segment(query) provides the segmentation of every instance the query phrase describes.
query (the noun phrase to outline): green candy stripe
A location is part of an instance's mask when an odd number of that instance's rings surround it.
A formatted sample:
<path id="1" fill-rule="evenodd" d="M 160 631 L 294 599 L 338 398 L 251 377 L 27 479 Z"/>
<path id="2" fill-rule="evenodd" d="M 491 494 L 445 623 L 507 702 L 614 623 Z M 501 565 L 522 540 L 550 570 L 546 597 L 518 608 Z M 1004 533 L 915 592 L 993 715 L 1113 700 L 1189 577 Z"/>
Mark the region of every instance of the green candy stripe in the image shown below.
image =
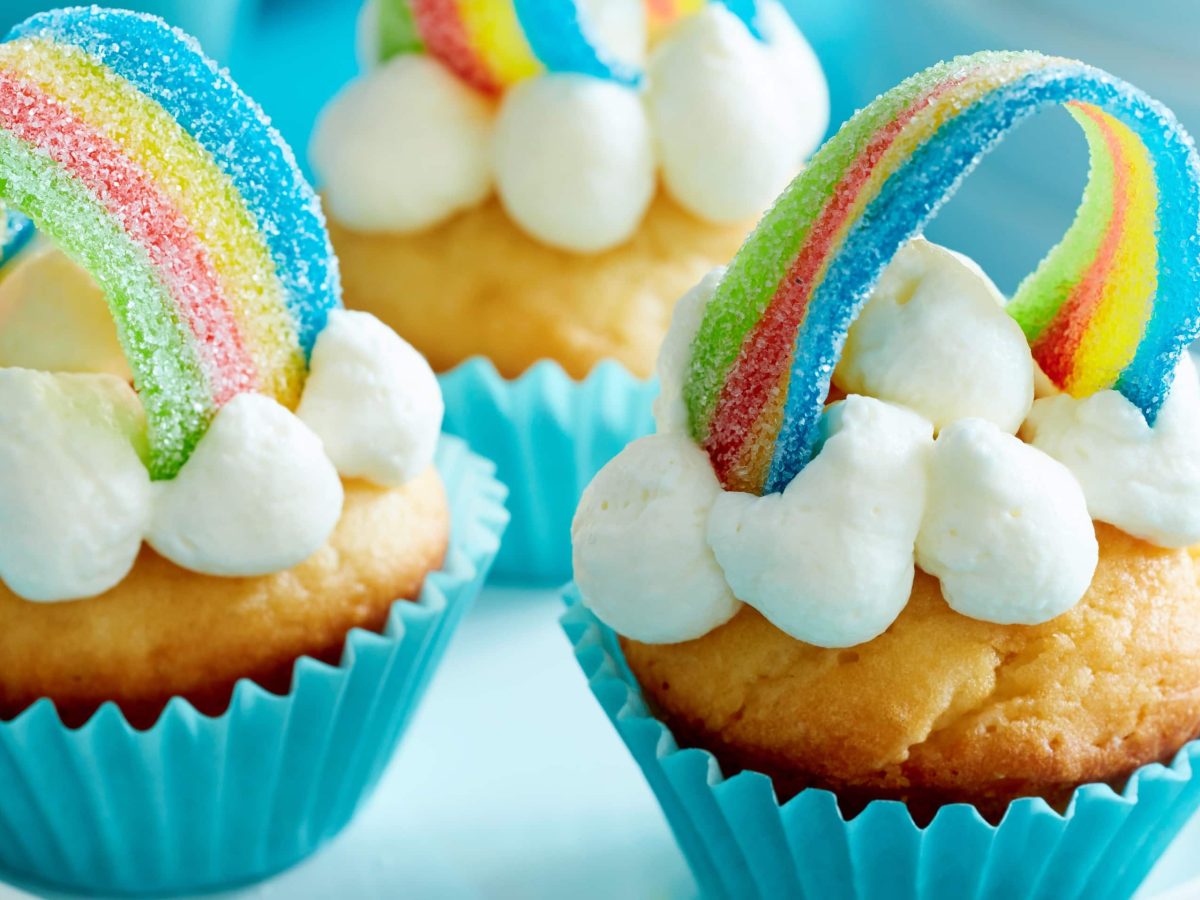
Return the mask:
<path id="1" fill-rule="evenodd" d="M 403 54 L 417 54 L 425 52 L 425 45 L 421 38 L 409 0 L 378 0 L 378 47 L 379 61 L 385 61 Z"/>
<path id="2" fill-rule="evenodd" d="M 1067 110 L 1076 120 L 1085 134 L 1089 148 L 1090 168 L 1088 183 L 1072 224 L 1062 240 L 1022 282 L 1007 308 L 1011 316 L 1016 320 L 1031 343 L 1045 330 L 1093 262 L 1105 237 L 1108 223 L 1112 216 L 1115 176 L 1112 157 L 1100 126 L 1084 113 L 1069 106 Z"/>
<path id="3" fill-rule="evenodd" d="M 844 174 L 879 131 L 921 95 L 953 73 L 950 63 L 941 63 L 927 71 L 911 77 L 853 116 L 813 157 L 806 168 L 776 202 L 735 257 L 708 308 L 692 347 L 691 363 L 684 391 L 693 437 L 704 442 L 723 385 L 748 336 L 765 311 Z"/>
<path id="4" fill-rule="evenodd" d="M 214 413 L 210 389 L 193 342 L 170 297 L 144 250 L 134 242 L 91 194 L 54 161 L 11 134 L 0 130 L 0 200 L 32 219 L 38 229 L 92 275 L 104 292 L 145 410 L 152 444 L 156 449 L 149 466 L 155 480 L 174 477 L 204 433 Z"/>

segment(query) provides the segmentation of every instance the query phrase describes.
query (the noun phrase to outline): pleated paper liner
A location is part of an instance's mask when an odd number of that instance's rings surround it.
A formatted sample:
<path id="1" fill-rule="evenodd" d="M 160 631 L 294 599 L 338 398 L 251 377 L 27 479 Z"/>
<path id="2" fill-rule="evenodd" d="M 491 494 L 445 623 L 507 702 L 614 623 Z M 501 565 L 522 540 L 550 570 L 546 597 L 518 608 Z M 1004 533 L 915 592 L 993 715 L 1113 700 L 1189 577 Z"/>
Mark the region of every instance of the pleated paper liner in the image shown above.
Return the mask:
<path id="1" fill-rule="evenodd" d="M 303 859 L 345 826 L 374 787 L 406 727 L 453 632 L 485 580 L 505 525 L 504 488 L 492 476 L 493 467 L 453 438 L 443 438 L 436 460 L 450 499 L 453 536 L 443 569 L 429 576 L 418 602 L 397 601 L 382 635 L 354 628 L 348 635 L 340 664 L 333 666 L 305 657 L 297 662 L 289 693 L 277 696 L 246 680 L 238 683 L 228 710 L 217 717 L 204 716 L 179 697 L 171 701 L 152 729 L 135 731 L 114 704 L 106 704 L 78 730 L 63 726 L 51 701 L 39 701 L 10 722 L 0 722 L 0 870 L 22 883 L 95 893 L 170 894 L 218 889 L 262 878 Z"/>
<path id="2" fill-rule="evenodd" d="M 1138 769 L 1119 793 L 1103 783 L 1079 787 L 1065 813 L 1059 814 L 1038 797 L 1016 800 L 998 825 L 989 824 L 968 804 L 944 806 L 926 828 L 917 827 L 903 802 L 876 801 L 850 820 L 843 818 L 833 793 L 809 788 L 781 806 L 768 777 L 747 771 L 725 779 L 715 758 L 703 749 L 680 749 L 669 729 L 650 714 L 638 684 L 625 663 L 615 636 L 584 608 L 573 585 L 567 591 L 563 625 L 591 689 L 646 776 L 705 896 L 739 898 L 910 898 L 914 900 L 1028 898 L 1125 899 L 1132 895 L 1170 842 L 1200 804 L 1200 740 L 1185 745 L 1169 765 L 1151 764 Z"/>
<path id="3" fill-rule="evenodd" d="M 503 378 L 489 360 L 476 357 L 439 377 L 446 404 L 445 431 L 464 438 L 474 451 L 496 462 L 498 478 L 509 487 L 508 505 L 513 517 L 492 574 L 496 581 L 533 585 L 561 585 L 571 578 L 570 524 L 581 494 L 596 472 L 631 441 L 654 430 L 651 405 L 658 388 L 654 382 L 638 380 L 613 360 L 600 363 L 583 381 L 574 381 L 555 361 L 540 361 L 515 381 Z"/>

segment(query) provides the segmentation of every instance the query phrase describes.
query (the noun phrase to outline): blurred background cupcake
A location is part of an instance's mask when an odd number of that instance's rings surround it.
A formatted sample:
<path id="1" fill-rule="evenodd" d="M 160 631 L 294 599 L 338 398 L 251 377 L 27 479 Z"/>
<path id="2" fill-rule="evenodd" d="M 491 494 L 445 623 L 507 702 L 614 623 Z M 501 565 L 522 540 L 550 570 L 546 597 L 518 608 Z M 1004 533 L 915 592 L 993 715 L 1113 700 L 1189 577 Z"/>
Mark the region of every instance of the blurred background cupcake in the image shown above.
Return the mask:
<path id="1" fill-rule="evenodd" d="M 772 0 L 757 7 L 630 0 L 539 8 L 504 3 L 437 7 L 405 0 L 371 0 L 359 15 L 358 45 L 365 72 L 339 92 L 319 116 L 309 149 L 342 267 L 348 305 L 371 311 L 405 334 L 432 362 L 446 376 L 447 427 L 497 462 L 500 477 L 511 487 L 514 524 L 496 572 L 557 582 L 567 575 L 567 506 L 615 443 L 647 427 L 649 373 L 675 297 L 737 248 L 760 212 L 793 176 L 827 129 L 829 103 L 825 78 L 813 52 L 782 7 Z"/>
<path id="2" fill-rule="evenodd" d="M 315 194 L 260 109 L 183 34 L 150 15 L 88 7 L 53 11 L 24 20 L 0 45 L 0 196 L 37 225 L 38 237 L 5 266 L 0 291 L 0 659 L 0 869 L 36 883 L 98 893 L 182 893 L 250 881 L 287 867 L 344 827 L 380 776 L 458 621 L 483 584 L 506 518 L 492 466 L 440 432 L 442 400 L 434 372 L 413 348 L 370 314 L 342 309 L 337 266 Z"/>

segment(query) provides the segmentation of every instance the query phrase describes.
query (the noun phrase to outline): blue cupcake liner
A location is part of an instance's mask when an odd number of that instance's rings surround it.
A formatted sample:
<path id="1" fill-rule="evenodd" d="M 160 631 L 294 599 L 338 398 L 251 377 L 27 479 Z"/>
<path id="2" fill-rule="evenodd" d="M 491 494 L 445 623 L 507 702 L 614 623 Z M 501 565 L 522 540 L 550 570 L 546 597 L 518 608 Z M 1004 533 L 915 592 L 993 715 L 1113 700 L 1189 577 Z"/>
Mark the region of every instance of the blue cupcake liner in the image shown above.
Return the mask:
<path id="1" fill-rule="evenodd" d="M 444 430 L 465 439 L 473 450 L 496 462 L 497 477 L 508 486 L 511 521 L 493 571 L 494 580 L 531 585 L 561 585 L 571 578 L 570 525 L 579 499 L 596 472 L 632 440 L 653 432 L 652 401 L 658 390 L 655 382 L 638 380 L 614 361 L 601 362 L 584 381 L 574 381 L 555 361 L 541 360 L 515 381 L 503 378 L 488 359 L 475 357 L 439 377 L 446 405 Z"/>
<path id="2" fill-rule="evenodd" d="M 51 700 L 40 700 L 10 722 L 0 722 L 0 867 L 6 876 L 30 884 L 97 893 L 168 894 L 217 889 L 256 880 L 300 861 L 345 826 L 376 784 L 417 705 L 453 631 L 484 582 L 505 525 L 504 488 L 492 476 L 492 465 L 468 452 L 460 440 L 443 439 L 436 460 L 450 499 L 452 536 L 444 568 L 428 577 L 418 602 L 397 601 L 382 635 L 356 628 L 348 634 L 341 662 L 335 667 L 304 656 L 297 661 L 289 693 L 280 697 L 245 679 L 236 685 L 229 709 L 217 718 L 203 715 L 182 698 L 172 699 L 152 729 L 135 731 L 114 704 L 106 704 L 78 730 L 64 727 Z"/>
<path id="3" fill-rule="evenodd" d="M 567 611 L 561 620 L 591 689 L 645 775 L 705 896 L 736 898 L 911 898 L 917 900 L 1016 898 L 1129 898 L 1200 803 L 1200 740 L 1184 745 L 1169 765 L 1151 764 L 1136 770 L 1119 793 L 1103 783 L 1078 788 L 1065 813 L 1059 814 L 1038 797 L 1014 801 L 999 825 L 989 824 L 970 804 L 944 806 L 927 827 L 917 827 L 903 802 L 876 800 L 849 821 L 842 816 L 832 792 L 808 788 L 780 806 L 768 776 L 748 771 L 726 778 L 713 754 L 700 749 L 680 749 L 668 727 L 651 715 L 638 683 L 626 665 L 615 635 L 584 608 L 573 584 L 566 592 Z"/>

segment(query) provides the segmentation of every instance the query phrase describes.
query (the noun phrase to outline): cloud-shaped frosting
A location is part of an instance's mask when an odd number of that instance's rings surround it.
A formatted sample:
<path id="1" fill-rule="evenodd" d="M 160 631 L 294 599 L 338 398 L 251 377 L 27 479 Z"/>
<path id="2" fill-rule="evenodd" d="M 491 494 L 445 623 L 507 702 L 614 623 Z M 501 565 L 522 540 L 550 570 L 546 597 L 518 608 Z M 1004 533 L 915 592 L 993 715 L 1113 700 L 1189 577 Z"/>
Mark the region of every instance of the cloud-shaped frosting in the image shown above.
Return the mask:
<path id="1" fill-rule="evenodd" d="M 151 484 L 145 464 L 145 419 L 138 399 L 126 382 L 109 375 L 70 375 L 0 368 L 0 576 L 13 591 L 30 600 L 58 601 L 94 596 L 118 584 L 129 571 L 144 540 L 176 564 L 205 574 L 250 576 L 283 570 L 302 561 L 328 540 L 342 512 L 342 476 L 367 478 L 386 487 L 401 484 L 430 465 L 440 427 L 442 402 L 434 376 L 417 352 L 368 314 L 336 311 L 313 351 L 309 381 L 300 405 L 303 419 L 262 394 L 240 394 L 222 408 L 175 479 Z"/>
<path id="2" fill-rule="evenodd" d="M 399 486 L 417 476 L 432 463 L 445 409 L 436 377 L 425 358 L 391 329 L 368 313 L 335 309 L 313 348 L 310 373 L 296 414 L 322 439 L 326 453 L 343 476 L 364 478 L 382 486 Z"/>
<path id="3" fill-rule="evenodd" d="M 364 231 L 409 231 L 428 227 L 486 199 L 494 181 L 513 220 L 538 240 L 576 252 L 597 252 L 625 242 L 636 230 L 655 189 L 659 154 L 665 181 L 677 200 L 697 216 L 718 222 L 738 222 L 761 213 L 798 170 L 803 159 L 820 143 L 829 122 L 828 88 L 816 56 L 776 0 L 766 0 L 759 15 L 766 41 L 759 41 L 725 8 L 715 3 L 679 25 L 656 48 L 642 92 L 580 75 L 546 74 L 522 81 L 495 105 L 474 95 L 431 57 L 401 57 L 372 68 L 332 100 L 317 123 L 310 152 L 333 213 L 347 226 Z M 609 46 L 635 61 L 645 44 L 645 16 L 636 0 L 592 0 L 586 12 Z M 376 13 L 369 7 L 360 18 L 360 46 L 377 46 Z"/>
<path id="4" fill-rule="evenodd" d="M 625 635 L 647 642 L 673 642 L 699 637 L 733 617 L 739 607 L 706 540 L 709 512 L 721 491 L 706 454 L 684 435 L 649 435 L 630 444 L 596 476 L 583 494 L 572 528 L 573 562 L 576 581 L 599 617 Z"/>
<path id="5" fill-rule="evenodd" d="M 620 84 L 581 75 L 561 74 L 533 78 L 516 85 L 503 100 L 495 127 L 495 169 L 498 193 L 510 218 L 543 243 L 579 252 L 595 252 L 620 244 L 634 234 L 657 189 L 654 141 L 639 93 Z"/>
<path id="6" fill-rule="evenodd" d="M 982 418 L 962 419 L 941 430 L 931 460 L 927 506 L 917 543 L 917 560 L 922 569 L 938 578 L 949 606 L 970 617 L 1005 624 L 1037 624 L 1052 619 L 1074 606 L 1088 589 L 1098 562 L 1098 545 L 1081 487 L 1063 465 Z"/>
<path id="7" fill-rule="evenodd" d="M 1184 353 L 1176 372 L 1173 387 L 1153 427 L 1149 426 L 1140 410 L 1117 391 L 1102 391 L 1081 399 L 1064 394 L 1037 400 L 1022 432 L 1031 444 L 1063 463 L 1081 483 L 1091 516 L 1162 547 L 1181 547 L 1200 542 L 1200 385 L 1191 355 Z"/>
<path id="8" fill-rule="evenodd" d="M 932 425 L 914 413 L 871 398 L 852 396 L 830 408 L 822 422 L 827 437 L 820 453 L 781 493 L 761 497 L 725 491 L 713 503 L 708 526 L 708 539 L 735 595 L 756 608 L 780 629 L 805 642 L 826 647 L 848 647 L 877 637 L 894 621 L 908 601 L 914 577 L 914 544 L 924 511 L 927 458 L 932 446 Z"/>
<path id="9" fill-rule="evenodd" d="M 152 511 L 150 478 L 141 455 L 145 453 L 145 421 L 138 398 L 127 384 L 112 375 L 54 374 L 22 369 L 0 369 L 0 536 L 0 575 L 13 591 L 31 600 L 70 600 L 101 593 L 125 577 L 137 557 Z"/>
<path id="10" fill-rule="evenodd" d="M 1016 433 L 1032 406 L 1034 393 L 1034 365 L 1028 343 L 1016 322 L 1004 310 L 1004 297 L 973 260 L 918 237 L 901 248 L 882 275 L 868 304 L 851 328 L 834 380 L 845 392 L 866 394 L 910 406 L 941 428 L 967 415 L 987 419 L 1009 434 Z"/>
<path id="11" fill-rule="evenodd" d="M 788 112 L 792 98 L 787 95 L 787 73 L 776 65 L 776 59 L 722 4 L 711 4 L 684 22 L 651 56 L 647 76 L 647 104 L 660 148 L 665 186 L 675 199 L 701 217 L 718 223 L 748 219 L 762 212 L 797 173 L 804 155 L 812 148 L 799 143 L 793 122 L 801 116 Z"/>
<path id="12" fill-rule="evenodd" d="M 300 563 L 325 543 L 340 518 L 343 498 L 342 484 L 318 437 L 294 415 L 268 396 L 247 393 L 236 396 L 218 412 L 207 432 L 174 480 L 155 483 L 154 515 L 146 539 L 159 554 L 185 568 L 214 575 L 253 576 L 279 571 Z"/>
<path id="13" fill-rule="evenodd" d="M 348 85 L 323 111 L 314 128 L 310 154 L 314 168 L 325 178 L 325 195 L 330 211 L 346 225 L 365 231 L 408 232 L 431 227 L 460 211 L 478 205 L 492 193 L 492 105 L 461 82 L 432 57 L 399 56 Z"/>

